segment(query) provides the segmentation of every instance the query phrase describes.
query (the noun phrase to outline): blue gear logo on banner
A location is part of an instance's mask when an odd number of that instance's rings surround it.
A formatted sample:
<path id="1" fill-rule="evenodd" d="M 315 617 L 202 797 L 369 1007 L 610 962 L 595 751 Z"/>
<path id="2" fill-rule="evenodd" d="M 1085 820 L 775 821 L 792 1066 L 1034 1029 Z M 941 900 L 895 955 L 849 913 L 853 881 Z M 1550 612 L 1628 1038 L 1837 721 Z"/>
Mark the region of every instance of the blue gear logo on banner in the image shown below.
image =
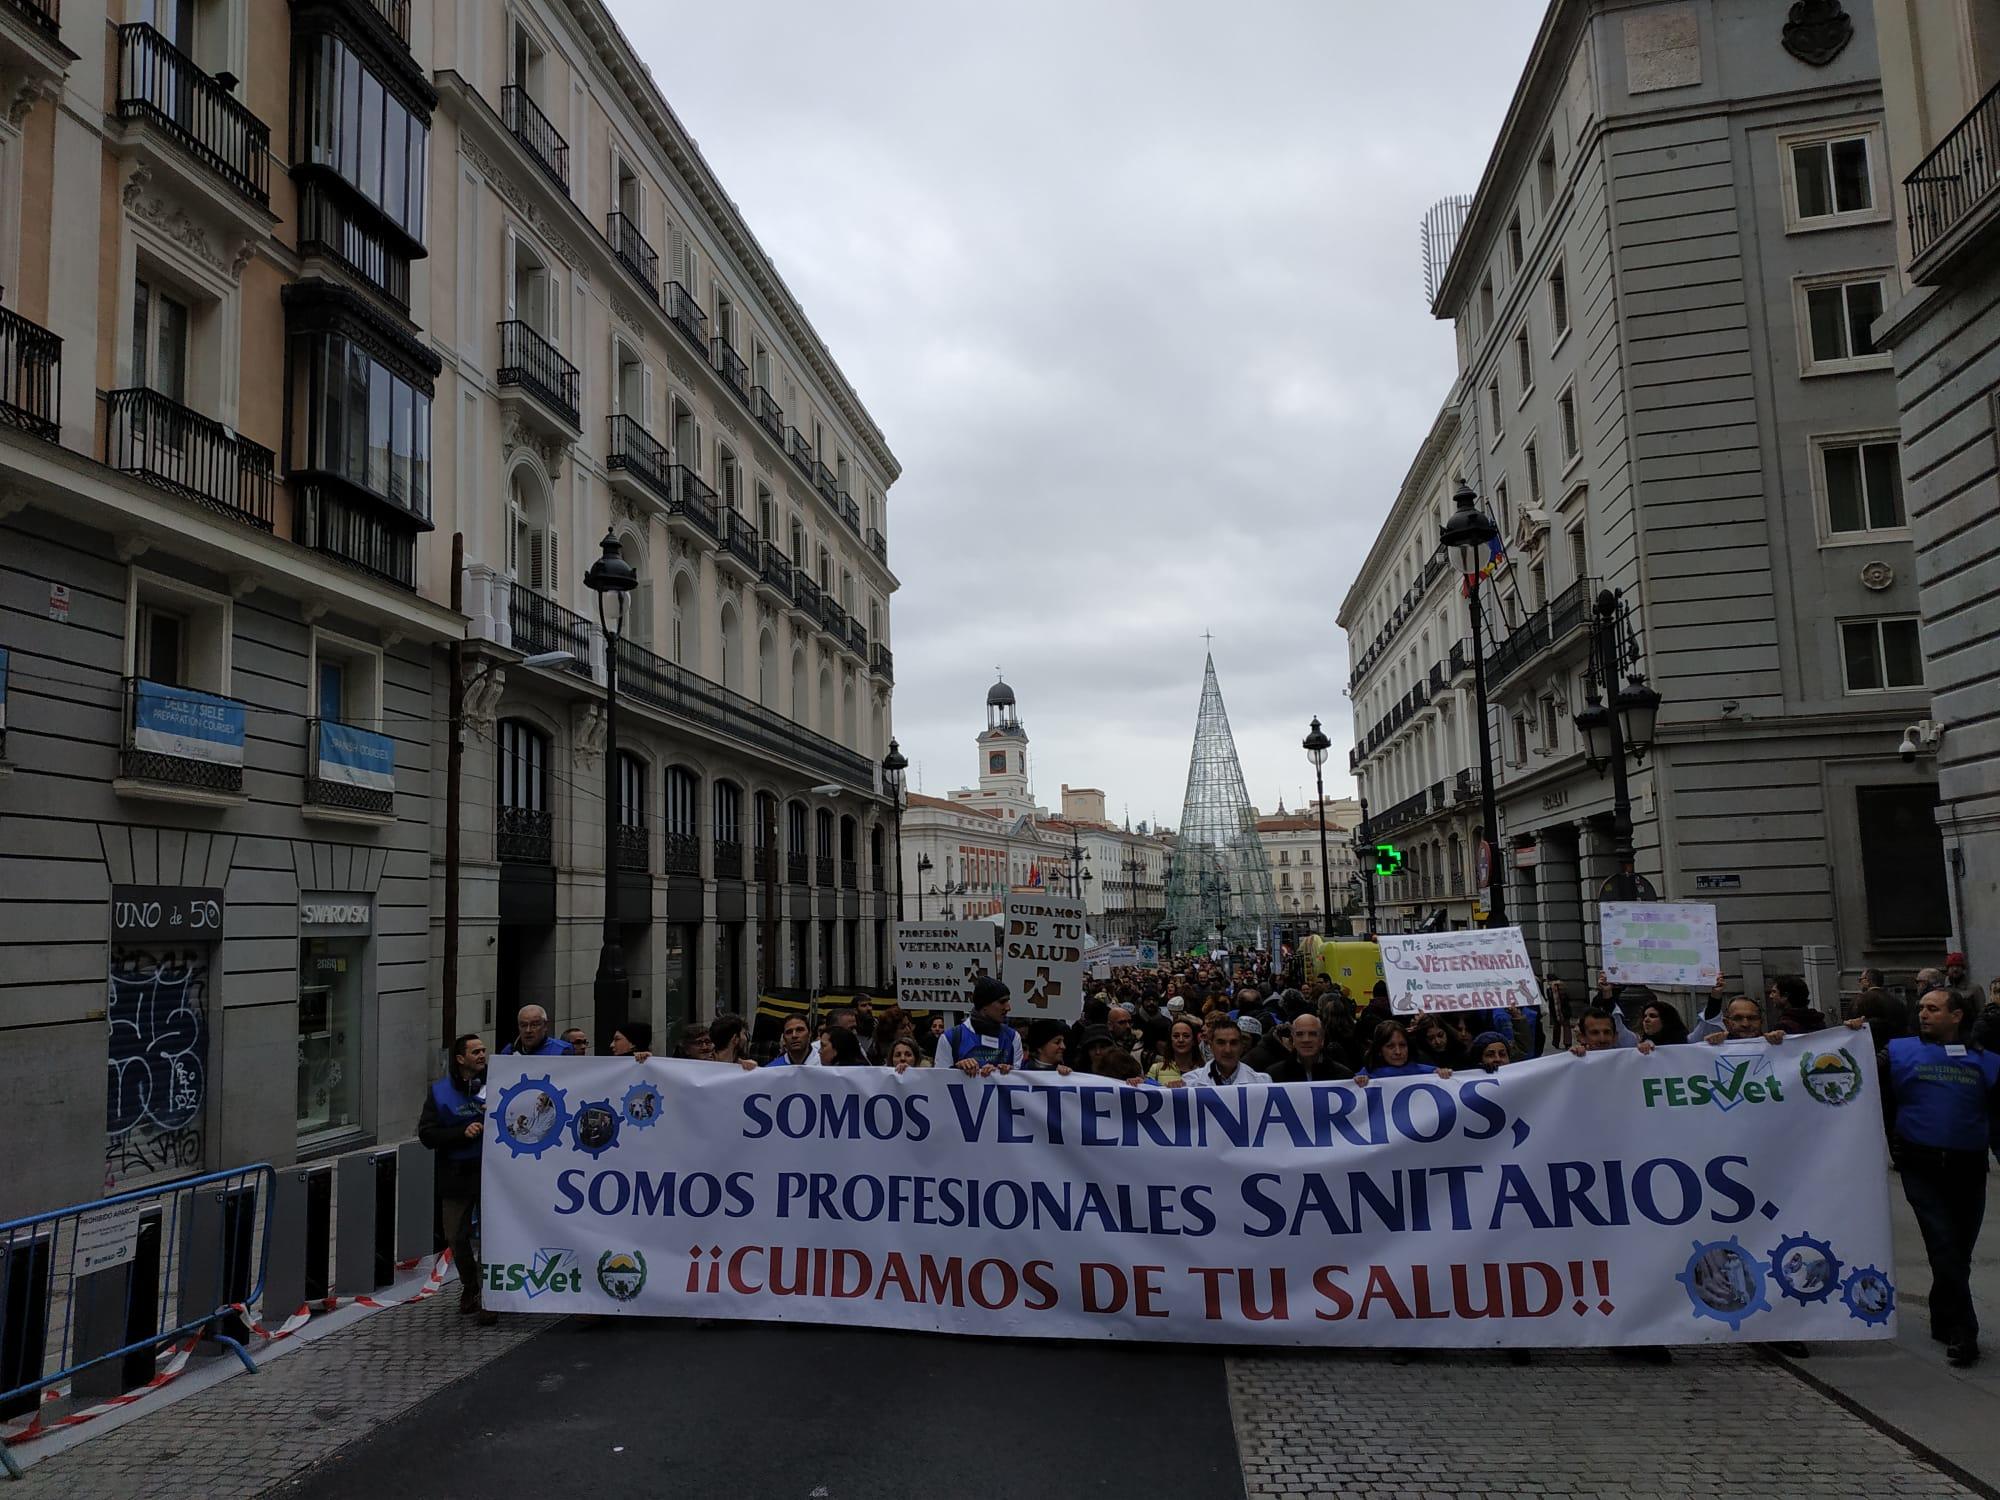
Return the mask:
<path id="1" fill-rule="evenodd" d="M 499 1140 L 516 1158 L 525 1155 L 538 1158 L 558 1143 L 568 1119 L 563 1092 L 554 1085 L 551 1077 L 546 1074 L 538 1078 L 524 1078 L 505 1090 L 491 1116 L 499 1127 Z"/>
<path id="2" fill-rule="evenodd" d="M 608 1099 L 584 1101 L 576 1109 L 569 1126 L 572 1144 L 577 1151 L 597 1158 L 618 1146 L 622 1114 Z"/>
<path id="3" fill-rule="evenodd" d="M 1694 1250 L 1684 1270 L 1675 1278 L 1684 1285 L 1696 1316 L 1728 1323 L 1733 1333 L 1753 1314 L 1770 1309 L 1762 1266 L 1734 1235 L 1723 1241 L 1694 1242 Z"/>
<path id="4" fill-rule="evenodd" d="M 664 1101 L 658 1087 L 649 1081 L 643 1081 L 631 1086 L 623 1096 L 621 1107 L 624 1118 L 633 1128 L 641 1130 L 651 1129 L 658 1124 Z"/>
<path id="5" fill-rule="evenodd" d="M 1878 1267 L 1872 1265 L 1858 1268 L 1849 1276 L 1842 1289 L 1842 1300 L 1851 1317 L 1874 1327 L 1888 1322 L 1895 1308 L 1895 1291 L 1889 1279 Z"/>
<path id="6" fill-rule="evenodd" d="M 1828 1242 L 1806 1234 L 1796 1234 L 1783 1238 L 1771 1255 L 1770 1272 L 1782 1295 L 1804 1305 L 1827 1302 L 1839 1288 L 1843 1265 Z"/>

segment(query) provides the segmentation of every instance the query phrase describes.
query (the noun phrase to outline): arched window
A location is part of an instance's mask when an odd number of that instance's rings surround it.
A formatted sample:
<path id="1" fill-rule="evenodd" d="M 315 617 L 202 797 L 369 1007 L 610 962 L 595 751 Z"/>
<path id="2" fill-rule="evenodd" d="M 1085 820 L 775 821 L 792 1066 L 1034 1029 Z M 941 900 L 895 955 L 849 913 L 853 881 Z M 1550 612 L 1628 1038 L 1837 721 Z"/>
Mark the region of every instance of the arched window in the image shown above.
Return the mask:
<path id="1" fill-rule="evenodd" d="M 671 653 L 675 662 L 691 670 L 700 671 L 699 628 L 693 586 L 687 573 L 678 573 L 673 582 Z"/>
<path id="2" fill-rule="evenodd" d="M 858 889 L 858 822 L 852 815 L 843 815 L 840 820 L 840 882 L 843 889 Z"/>
<path id="3" fill-rule="evenodd" d="M 766 629 L 760 632 L 758 664 L 757 700 L 762 706 L 774 708 L 779 707 L 776 696 L 779 688 L 776 657 L 776 641 L 774 632 Z"/>
<path id="4" fill-rule="evenodd" d="M 819 718 L 814 727 L 822 734 L 829 738 L 838 738 L 835 714 L 834 682 L 830 669 L 822 667 L 819 680 Z"/>
<path id="5" fill-rule="evenodd" d="M 727 689 L 740 690 L 741 664 L 741 634 L 740 617 L 734 605 L 725 601 L 720 611 L 719 632 L 719 683 Z"/>
<path id="6" fill-rule="evenodd" d="M 842 684 L 842 713 L 840 738 L 852 749 L 861 749 L 858 740 L 859 728 L 855 686 L 851 679 Z"/>
<path id="7" fill-rule="evenodd" d="M 834 819 L 830 810 L 822 808 L 815 810 L 815 885 L 830 888 L 834 885 Z"/>
<path id="8" fill-rule="evenodd" d="M 699 875 L 698 775 L 685 767 L 668 767 L 665 778 L 664 821 L 665 868 L 670 873 Z"/>
<path id="9" fill-rule="evenodd" d="M 778 799 L 770 792 L 758 792 L 754 800 L 754 848 L 755 876 L 760 882 L 775 882 L 778 878 Z"/>
<path id="10" fill-rule="evenodd" d="M 807 883 L 809 866 L 808 833 L 808 809 L 802 801 L 795 800 L 788 803 L 786 809 L 786 878 L 789 883 L 803 885 Z"/>
<path id="11" fill-rule="evenodd" d="M 869 841 L 873 888 L 879 891 L 886 890 L 885 877 L 885 834 L 883 828 L 879 823 L 871 828 Z"/>
<path id="12" fill-rule="evenodd" d="M 715 879 L 743 879 L 742 790 L 734 783 L 718 780 L 713 787 L 713 816 L 712 833 L 715 857 Z"/>
<path id="13" fill-rule="evenodd" d="M 552 863 L 552 821 L 549 796 L 550 741 L 535 725 L 518 719 L 504 719 L 496 728 L 496 854 L 501 861 L 541 864 Z"/>
<path id="14" fill-rule="evenodd" d="M 806 656 L 804 650 L 795 650 L 792 659 L 792 680 L 790 710 L 790 717 L 799 725 L 809 725 L 811 721 Z"/>
<path id="15" fill-rule="evenodd" d="M 642 873 L 649 869 L 649 838 L 645 819 L 647 772 L 646 764 L 632 753 L 620 751 L 618 758 L 618 804 L 616 809 L 615 856 L 618 869 Z"/>
<path id="16" fill-rule="evenodd" d="M 560 547 L 547 489 L 534 469 L 526 463 L 517 465 L 509 476 L 507 553 L 505 561 L 508 573 L 534 592 L 553 598 L 558 594 L 561 575 Z"/>

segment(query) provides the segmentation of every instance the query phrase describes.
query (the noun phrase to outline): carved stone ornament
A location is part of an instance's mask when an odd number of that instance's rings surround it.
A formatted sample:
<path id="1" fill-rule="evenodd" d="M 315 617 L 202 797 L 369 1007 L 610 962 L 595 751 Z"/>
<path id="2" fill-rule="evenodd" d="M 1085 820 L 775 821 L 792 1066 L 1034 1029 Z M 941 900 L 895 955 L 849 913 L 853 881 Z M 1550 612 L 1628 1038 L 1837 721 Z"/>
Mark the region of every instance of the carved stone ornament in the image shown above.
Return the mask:
<path id="1" fill-rule="evenodd" d="M 122 191 L 123 206 L 133 218 L 145 224 L 204 264 L 235 282 L 255 251 L 247 241 L 237 245 L 231 254 L 225 255 L 211 243 L 210 230 L 183 209 L 169 203 L 163 195 L 151 191 L 153 173 L 150 164 L 142 161 L 131 170 Z"/>
<path id="2" fill-rule="evenodd" d="M 544 441 L 526 425 L 518 412 L 509 412 L 503 432 L 503 458 L 511 460 L 515 453 L 524 449 L 534 454 L 541 462 L 549 478 L 554 480 L 560 477 L 564 456 L 568 445 L 561 441 Z"/>
<path id="3" fill-rule="evenodd" d="M 1797 0 L 1791 7 L 1782 34 L 1782 44 L 1787 52 L 1811 66 L 1824 67 L 1833 61 L 1848 45 L 1854 34 L 1854 21 L 1845 13 L 1841 0 Z"/>
<path id="4" fill-rule="evenodd" d="M 636 311 L 623 299 L 613 296 L 610 302 L 613 313 L 618 319 L 632 329 L 641 343 L 645 341 L 645 328 Z"/>
<path id="5" fill-rule="evenodd" d="M 500 166 L 491 159 L 469 135 L 460 132 L 460 150 L 494 189 L 557 254 L 580 280 L 589 281 L 587 268 L 580 264 L 574 248 L 558 226 L 521 190 Z"/>
<path id="6" fill-rule="evenodd" d="M 57 88 L 46 79 L 24 77 L 17 81 L 6 108 L 7 125 L 17 130 L 22 126 L 37 104 L 45 98 L 54 99 L 60 97 Z"/>
<path id="7" fill-rule="evenodd" d="M 1866 562 L 1860 569 L 1860 580 L 1868 589 L 1879 592 L 1889 589 L 1895 581 L 1895 571 L 1892 565 L 1884 561 L 1878 559 Z"/>
<path id="8" fill-rule="evenodd" d="M 614 490 L 611 495 L 611 509 L 615 518 L 626 521 L 642 529 L 646 527 L 649 519 L 644 505 L 629 495 Z"/>
<path id="9" fill-rule="evenodd" d="M 575 761 L 584 766 L 594 765 L 600 761 L 605 746 L 606 726 L 601 706 L 593 703 L 579 710 L 573 722 L 573 754 Z"/>

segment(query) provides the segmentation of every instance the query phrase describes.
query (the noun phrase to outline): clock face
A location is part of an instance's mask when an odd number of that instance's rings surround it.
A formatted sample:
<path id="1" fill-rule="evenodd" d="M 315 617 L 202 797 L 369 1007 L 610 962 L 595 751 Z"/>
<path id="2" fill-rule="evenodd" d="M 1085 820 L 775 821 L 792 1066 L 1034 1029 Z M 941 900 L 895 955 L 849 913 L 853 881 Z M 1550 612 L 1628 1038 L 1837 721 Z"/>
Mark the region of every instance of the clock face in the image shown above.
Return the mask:
<path id="1" fill-rule="evenodd" d="M 994 752 L 989 755 L 989 770 L 991 774 L 1004 774 L 1007 768 L 1005 752 Z"/>

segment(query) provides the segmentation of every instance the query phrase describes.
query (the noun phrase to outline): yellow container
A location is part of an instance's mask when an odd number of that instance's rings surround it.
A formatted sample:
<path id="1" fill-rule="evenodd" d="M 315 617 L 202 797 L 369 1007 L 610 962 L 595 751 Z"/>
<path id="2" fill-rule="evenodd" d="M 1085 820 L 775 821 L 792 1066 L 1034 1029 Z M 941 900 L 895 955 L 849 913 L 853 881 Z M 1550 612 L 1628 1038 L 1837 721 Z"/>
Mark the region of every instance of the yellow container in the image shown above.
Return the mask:
<path id="1" fill-rule="evenodd" d="M 1379 947 L 1375 942 L 1355 940 L 1321 941 L 1313 958 L 1312 971 L 1343 987 L 1358 1006 L 1366 1004 L 1372 994 L 1374 983 L 1384 978 Z"/>

